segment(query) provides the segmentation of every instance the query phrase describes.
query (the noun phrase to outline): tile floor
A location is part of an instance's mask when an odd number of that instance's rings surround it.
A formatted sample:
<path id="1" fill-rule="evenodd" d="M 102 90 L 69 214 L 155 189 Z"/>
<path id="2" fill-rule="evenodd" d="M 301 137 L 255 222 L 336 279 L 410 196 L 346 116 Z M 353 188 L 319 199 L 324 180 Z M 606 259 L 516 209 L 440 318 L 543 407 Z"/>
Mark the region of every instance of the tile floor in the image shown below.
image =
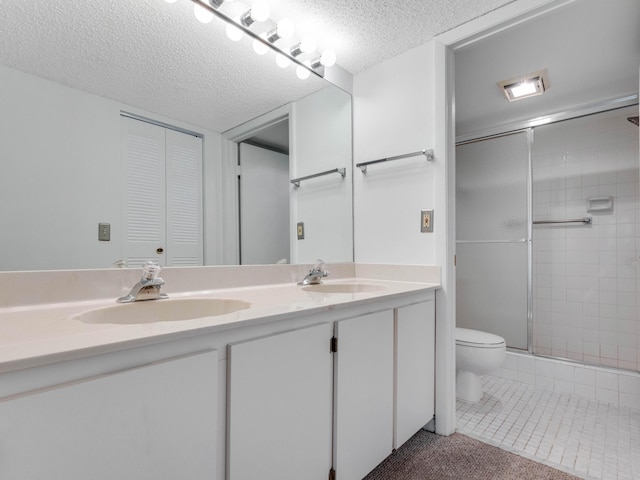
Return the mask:
<path id="1" fill-rule="evenodd" d="M 504 378 L 485 376 L 483 380 L 485 394 L 482 400 L 476 403 L 457 401 L 457 431 L 464 434 L 587 479 L 618 480 L 640 479 L 640 408 L 619 407 L 573 395 L 550 391 Z"/>

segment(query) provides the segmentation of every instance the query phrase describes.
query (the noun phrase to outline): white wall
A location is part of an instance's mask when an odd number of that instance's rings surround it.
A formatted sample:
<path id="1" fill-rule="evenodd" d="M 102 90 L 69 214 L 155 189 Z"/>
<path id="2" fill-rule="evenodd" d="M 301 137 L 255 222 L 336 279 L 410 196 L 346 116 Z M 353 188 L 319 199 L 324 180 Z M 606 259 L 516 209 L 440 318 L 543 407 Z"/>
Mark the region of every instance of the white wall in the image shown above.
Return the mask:
<path id="1" fill-rule="evenodd" d="M 436 292 L 436 354 L 435 429 L 438 434 L 449 435 L 455 431 L 455 368 L 454 327 L 455 309 L 452 234 L 455 228 L 454 213 L 449 194 L 453 184 L 453 128 L 449 104 L 452 99 L 450 69 L 453 59 L 443 44 L 433 41 L 399 55 L 357 75 L 354 80 L 354 165 L 361 162 L 433 148 L 436 160 L 427 163 L 424 155 L 371 166 L 365 174 L 354 167 L 354 222 L 355 260 L 359 262 L 439 265 L 442 269 L 442 288 Z M 433 233 L 420 233 L 420 210 L 435 209 Z"/>
<path id="2" fill-rule="evenodd" d="M 420 233 L 420 210 L 434 208 L 434 164 L 426 161 L 423 155 L 369 167 L 366 175 L 354 166 L 355 261 L 361 262 L 435 264 L 435 237 L 445 226 L 444 218 L 434 212 L 434 233 Z M 426 44 L 377 65 L 357 75 L 354 80 L 354 164 L 434 147 L 433 100 L 434 80 L 432 64 L 434 60 L 432 46 Z"/>
<path id="3" fill-rule="evenodd" d="M 2 160 L 2 174 L 0 178 L 0 223 L 2 227 L 0 238 L 0 270 L 60 269 L 69 268 L 107 268 L 120 258 L 122 180 L 120 149 L 120 114 L 122 110 L 201 133 L 205 136 L 205 171 L 206 233 L 205 262 L 217 263 L 218 254 L 215 239 L 218 233 L 214 225 L 220 209 L 215 182 L 220 182 L 219 166 L 220 134 L 154 115 L 123 104 L 83 92 L 5 67 L 0 67 L 0 108 L 4 114 L 0 117 L 0 153 Z M 111 223 L 111 242 L 98 242 L 98 222 Z"/>
<path id="4" fill-rule="evenodd" d="M 291 227 L 292 263 L 313 263 L 319 258 L 332 263 L 353 261 L 352 185 L 350 167 L 352 154 L 351 137 L 351 97 L 337 88 L 326 88 L 293 103 L 290 121 L 290 158 L 291 178 L 302 177 L 338 168 L 347 168 L 347 176 L 343 179 L 336 173 L 300 182 L 300 188 L 290 186 L 292 207 Z M 305 238 L 298 241 L 295 227 L 298 222 L 304 222 Z"/>
<path id="5" fill-rule="evenodd" d="M 118 242 L 97 242 L 98 222 L 112 223 L 111 238 L 117 238 L 120 230 L 120 118 L 118 106 L 98 97 L 93 97 L 33 76 L 0 66 L 0 107 L 3 113 L 0 119 L 0 144 L 2 159 L 2 174 L 0 178 L 0 216 L 2 227 L 0 239 L 0 270 L 45 269 L 95 267 L 106 267 L 119 258 L 120 251 Z"/>
<path id="6" fill-rule="evenodd" d="M 455 355 L 454 344 L 455 306 L 455 205 L 454 48 L 509 23 L 518 23 L 523 17 L 571 0 L 518 0 L 439 36 L 432 41 L 364 71 L 354 77 L 354 163 L 434 147 L 435 161 L 432 166 L 419 165 L 422 159 L 399 161 L 408 165 L 407 170 L 400 170 L 395 174 L 404 181 L 394 184 L 386 175 L 394 176 L 394 163 L 377 167 L 383 169 L 374 178 L 365 180 L 359 172 L 354 172 L 354 228 L 356 261 L 436 264 L 442 267 L 442 289 L 438 290 L 436 302 L 436 432 L 449 435 L 455 431 Z M 426 202 L 431 203 L 436 210 L 433 235 L 419 233 L 419 210 L 430 206 Z M 412 175 L 405 174 L 412 169 Z"/>

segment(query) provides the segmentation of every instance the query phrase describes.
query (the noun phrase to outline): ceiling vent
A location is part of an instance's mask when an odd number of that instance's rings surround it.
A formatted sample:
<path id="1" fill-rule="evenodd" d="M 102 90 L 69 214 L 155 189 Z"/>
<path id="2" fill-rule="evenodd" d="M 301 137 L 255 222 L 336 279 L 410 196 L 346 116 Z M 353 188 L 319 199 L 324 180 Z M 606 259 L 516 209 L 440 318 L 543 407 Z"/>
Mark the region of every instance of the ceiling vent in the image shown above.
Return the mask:
<path id="1" fill-rule="evenodd" d="M 543 94 L 546 90 L 550 88 L 550 84 L 548 78 L 547 70 L 543 69 L 529 74 L 498 82 L 497 84 L 501 91 L 503 91 L 507 99 L 511 102 L 522 99 Z"/>

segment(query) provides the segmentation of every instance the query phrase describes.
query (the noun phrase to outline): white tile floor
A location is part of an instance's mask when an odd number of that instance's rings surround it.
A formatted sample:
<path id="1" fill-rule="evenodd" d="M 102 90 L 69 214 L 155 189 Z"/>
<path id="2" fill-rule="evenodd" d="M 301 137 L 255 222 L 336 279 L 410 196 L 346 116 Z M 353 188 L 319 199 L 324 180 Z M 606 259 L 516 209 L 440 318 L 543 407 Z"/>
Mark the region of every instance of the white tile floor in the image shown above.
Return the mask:
<path id="1" fill-rule="evenodd" d="M 504 378 L 485 376 L 483 382 L 485 393 L 483 399 L 476 403 L 457 401 L 457 432 L 467 435 L 584 478 L 608 480 L 640 480 L 640 408 L 619 407 L 573 395 L 549 391 Z"/>

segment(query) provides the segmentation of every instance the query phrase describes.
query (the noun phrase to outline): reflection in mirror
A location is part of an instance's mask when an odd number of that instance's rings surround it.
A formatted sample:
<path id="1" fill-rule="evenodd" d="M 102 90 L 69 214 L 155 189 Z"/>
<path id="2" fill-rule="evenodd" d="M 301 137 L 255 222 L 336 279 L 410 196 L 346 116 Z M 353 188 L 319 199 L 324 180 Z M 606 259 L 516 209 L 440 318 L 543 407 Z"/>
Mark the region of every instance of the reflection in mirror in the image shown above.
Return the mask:
<path id="1" fill-rule="evenodd" d="M 239 171 L 238 193 L 232 192 L 230 196 L 239 197 L 240 225 L 238 234 L 240 247 L 239 256 L 241 264 L 282 263 L 312 263 L 319 257 L 326 258 L 333 262 L 347 262 L 353 260 L 353 248 L 351 158 L 351 96 L 335 86 L 329 86 L 276 111 L 265 115 L 225 133 L 226 137 L 240 143 L 237 160 Z M 335 169 L 345 169 L 345 175 L 318 175 Z M 313 177 L 300 182 L 292 181 L 301 177 Z"/>
<path id="2" fill-rule="evenodd" d="M 289 175 L 324 169 L 324 162 L 339 163 L 350 171 L 340 190 L 319 180 L 297 191 L 286 183 L 290 203 L 286 236 L 293 240 L 298 217 L 310 225 L 308 250 L 325 249 L 308 255 L 305 248 L 292 242 L 286 260 L 293 263 L 323 255 L 329 262 L 352 261 L 351 190 L 351 96 L 317 76 L 300 82 L 294 71 L 281 70 L 271 58 L 254 55 L 250 41 L 228 42 L 221 23 L 203 26 L 194 21 L 191 1 L 169 4 L 152 0 L 141 0 L 125 11 L 114 2 L 95 7 L 95 3 L 66 0 L 38 5 L 15 0 L 3 2 L 7 28 L 0 41 L 0 108 L 0 151 L 4 169 L 0 181 L 0 221 L 2 225 L 0 271 L 101 268 L 137 265 L 149 257 L 169 266 L 231 263 L 239 261 L 237 232 L 228 232 L 230 224 L 238 230 L 238 199 L 224 193 L 237 187 L 237 171 L 228 168 L 226 131 L 280 107 L 289 110 L 290 131 L 299 133 L 290 139 Z M 153 132 L 133 135 L 136 139 L 165 151 L 161 165 L 138 162 L 132 172 L 132 136 L 122 123 L 152 120 L 144 125 Z M 186 188 L 169 169 L 173 162 L 183 166 L 185 155 L 200 151 L 200 178 L 189 177 Z M 197 254 L 178 252 L 186 237 L 195 233 Z M 323 92 L 336 92 L 338 111 L 329 111 L 329 103 L 322 103 Z M 150 183 L 163 186 L 153 202 L 146 196 Z M 180 209 L 185 194 L 198 201 L 194 208 Z M 130 245 L 141 238 L 146 242 L 145 251 L 133 251 Z M 337 208 L 350 222 L 330 220 Z M 197 217 L 195 223 L 184 224 L 189 215 Z M 182 225 L 179 236 L 173 225 Z M 324 203 L 332 209 L 317 208 Z"/>
<path id="3" fill-rule="evenodd" d="M 276 149 L 269 145 L 282 142 L 267 142 L 254 136 L 247 142 L 239 143 L 238 162 L 240 168 L 239 182 L 240 204 L 240 264 L 290 263 L 289 214 L 290 210 L 289 177 L 288 119 L 275 124 L 286 126 L 286 148 Z"/>

